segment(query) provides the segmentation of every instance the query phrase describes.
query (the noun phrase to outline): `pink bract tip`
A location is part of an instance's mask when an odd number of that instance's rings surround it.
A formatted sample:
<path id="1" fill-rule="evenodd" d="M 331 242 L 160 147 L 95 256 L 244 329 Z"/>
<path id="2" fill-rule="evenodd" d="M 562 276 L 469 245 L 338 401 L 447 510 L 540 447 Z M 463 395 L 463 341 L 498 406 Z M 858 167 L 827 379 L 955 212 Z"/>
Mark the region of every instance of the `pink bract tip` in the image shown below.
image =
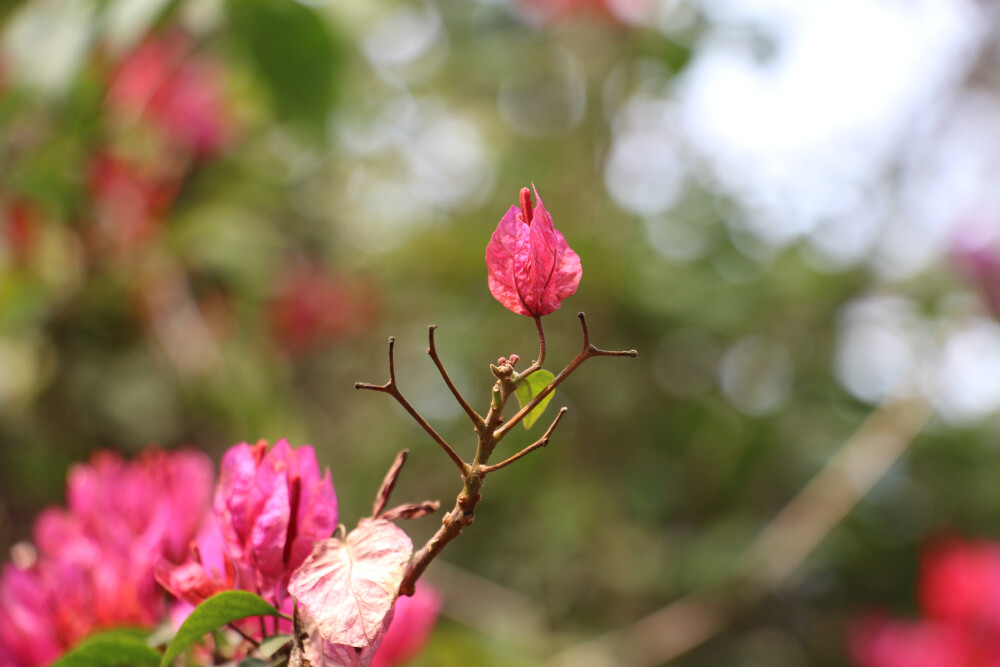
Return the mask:
<path id="1" fill-rule="evenodd" d="M 533 210 L 531 192 L 527 187 L 521 189 L 520 194 L 520 207 L 522 218 L 526 224 L 530 225 L 533 218 Z"/>

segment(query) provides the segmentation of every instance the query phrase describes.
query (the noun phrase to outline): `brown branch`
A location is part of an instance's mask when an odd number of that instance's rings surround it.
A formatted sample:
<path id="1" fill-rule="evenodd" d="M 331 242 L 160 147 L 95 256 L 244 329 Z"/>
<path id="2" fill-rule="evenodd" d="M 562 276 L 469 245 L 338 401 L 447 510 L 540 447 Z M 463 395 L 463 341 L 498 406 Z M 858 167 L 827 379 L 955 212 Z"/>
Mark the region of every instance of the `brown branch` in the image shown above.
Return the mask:
<path id="1" fill-rule="evenodd" d="M 455 507 L 443 517 L 441 526 L 422 548 L 412 558 L 400 586 L 399 596 L 412 596 L 415 590 L 416 582 L 433 560 L 449 542 L 457 537 L 465 527 L 471 525 L 474 519 L 474 508 L 481 498 L 478 490 L 481 486 L 482 477 L 470 474 L 466 479 L 466 484 L 456 500 Z"/>
<path id="2" fill-rule="evenodd" d="M 471 406 L 461 394 L 453 383 L 445 369 L 437 353 L 436 348 L 434 335 L 437 325 L 430 325 L 428 328 L 429 342 L 427 353 L 432 359 L 449 389 L 460 405 L 469 417 L 477 429 L 482 427 L 484 420 Z"/>
<path id="3" fill-rule="evenodd" d="M 539 343 L 539 352 L 538 356 L 526 370 L 518 375 L 518 383 L 533 373 L 541 368 L 545 358 L 546 352 L 546 341 L 542 325 L 541 316 L 535 315 L 534 318 L 538 335 Z"/>
<path id="4" fill-rule="evenodd" d="M 389 381 L 383 385 L 376 385 L 368 383 L 355 382 L 355 388 L 381 392 L 393 396 L 423 429 L 437 442 L 456 465 L 464 476 L 470 468 L 453 449 L 423 418 L 402 395 L 396 386 L 394 363 L 394 337 L 389 337 Z"/>
<path id="5" fill-rule="evenodd" d="M 250 643 L 256 648 L 260 648 L 260 642 L 251 636 L 247 634 L 242 630 L 233 622 L 228 623 L 228 628 L 229 627 L 236 632 L 245 640 Z"/>
<path id="6" fill-rule="evenodd" d="M 594 346 L 590 341 L 590 336 L 584 313 L 580 312 L 578 316 L 581 323 L 583 334 L 583 348 L 579 354 L 544 388 L 526 405 L 521 408 L 514 416 L 494 432 L 494 440 L 498 441 L 502 438 L 556 388 L 560 384 L 581 365 L 590 358 L 602 356 L 626 356 L 634 358 L 638 355 L 636 350 L 618 351 L 603 350 Z"/>
<path id="7" fill-rule="evenodd" d="M 507 466 L 537 449 L 547 446 L 554 431 L 568 409 L 569 408 L 563 407 L 559 411 L 553 421 L 540 439 L 509 458 L 496 464 L 483 467 L 481 471 L 483 475 L 503 468 Z"/>

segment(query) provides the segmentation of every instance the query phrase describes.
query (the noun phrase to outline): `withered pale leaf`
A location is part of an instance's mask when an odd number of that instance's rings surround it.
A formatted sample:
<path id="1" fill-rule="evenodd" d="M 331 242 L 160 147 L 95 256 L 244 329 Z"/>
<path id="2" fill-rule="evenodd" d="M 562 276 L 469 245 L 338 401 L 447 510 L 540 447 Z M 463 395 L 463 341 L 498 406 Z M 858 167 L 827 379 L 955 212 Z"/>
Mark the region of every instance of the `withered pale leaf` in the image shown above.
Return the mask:
<path id="1" fill-rule="evenodd" d="M 373 646 L 378 638 L 386 617 L 393 608 L 406 567 L 412 553 L 412 542 L 405 532 L 385 519 L 362 519 L 357 528 L 349 533 L 344 540 L 331 538 L 319 542 L 302 566 L 292 576 L 288 591 L 297 599 L 300 613 L 305 613 L 321 638 L 331 643 L 361 648 Z"/>
<path id="2" fill-rule="evenodd" d="M 385 511 L 381 517 L 387 520 L 408 519 L 416 519 L 421 518 L 438 510 L 440 506 L 440 502 L 435 500 L 433 501 L 424 501 L 420 503 L 408 503 L 400 505 Z"/>
<path id="3" fill-rule="evenodd" d="M 330 643 L 321 637 L 311 619 L 296 611 L 294 640 L 287 667 L 370 667 L 372 662 L 386 635 L 393 618 L 393 609 L 384 619 L 382 628 L 372 646 L 362 648 Z"/>

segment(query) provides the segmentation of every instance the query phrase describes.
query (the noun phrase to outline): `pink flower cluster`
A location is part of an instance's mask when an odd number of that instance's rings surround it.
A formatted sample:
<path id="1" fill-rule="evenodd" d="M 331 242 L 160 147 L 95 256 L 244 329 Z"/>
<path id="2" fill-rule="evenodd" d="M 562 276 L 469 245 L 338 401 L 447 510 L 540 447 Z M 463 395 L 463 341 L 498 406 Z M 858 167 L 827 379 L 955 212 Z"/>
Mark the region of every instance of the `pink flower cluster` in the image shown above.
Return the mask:
<path id="1" fill-rule="evenodd" d="M 213 475 L 211 460 L 203 454 L 191 451 L 166 452 L 153 449 L 129 463 L 113 452 L 98 453 L 89 465 L 77 465 L 68 473 L 67 508 L 50 508 L 39 517 L 34 530 L 35 556 L 5 565 L 0 580 L 0 667 L 47 665 L 81 639 L 96 630 L 124 625 L 152 628 L 167 611 L 163 594 L 153 578 L 153 570 L 161 558 L 180 558 L 185 553 L 208 504 Z"/>
<path id="2" fill-rule="evenodd" d="M 205 455 L 190 451 L 167 452 L 150 450 L 131 463 L 112 453 L 97 454 L 91 464 L 73 467 L 68 478 L 68 508 L 47 510 L 36 522 L 34 549 L 22 545 L 20 562 L 6 564 L 0 577 L 0 667 L 32 667 L 50 663 L 83 638 L 97 630 L 120 626 L 151 628 L 173 612 L 185 612 L 217 592 L 235 589 L 249 590 L 291 615 L 294 604 L 287 587 L 294 571 L 307 559 L 316 543 L 331 536 L 338 522 L 337 501 L 329 471 L 321 471 L 311 446 L 293 450 L 284 439 L 268 450 L 266 442 L 234 445 L 224 456 L 214 498 L 212 464 Z M 393 621 L 372 664 L 387 667 L 401 663 L 417 652 L 431 632 L 441 604 L 437 594 L 422 586 L 416 596 L 398 601 Z M 268 634 L 291 631 L 290 622 L 265 628 Z M 260 622 L 246 625 L 246 631 L 260 635 Z M 170 606 L 164 589 L 180 600 Z M 37 554 L 27 563 L 22 555 L 25 551 Z"/>
<path id="3" fill-rule="evenodd" d="M 290 613 L 293 604 L 287 590 L 290 575 L 308 556 L 316 542 L 331 535 L 338 523 L 337 502 L 329 471 L 321 474 L 313 449 L 307 446 L 293 450 L 284 439 L 269 450 L 263 441 L 251 446 L 244 443 L 232 447 L 222 459 L 220 476 L 211 513 L 199 535 L 189 561 L 179 566 L 161 563 L 156 576 L 166 589 L 180 599 L 195 605 L 221 590 L 240 589 L 256 592 L 273 605 Z"/>
<path id="4" fill-rule="evenodd" d="M 899 621 L 877 613 L 869 614 L 850 629 L 848 639 L 851 653 L 857 667 L 1000 667 L 1000 544 L 991 542 L 951 540 L 928 549 L 923 559 L 919 585 L 919 601 L 923 617 L 914 621 Z"/>

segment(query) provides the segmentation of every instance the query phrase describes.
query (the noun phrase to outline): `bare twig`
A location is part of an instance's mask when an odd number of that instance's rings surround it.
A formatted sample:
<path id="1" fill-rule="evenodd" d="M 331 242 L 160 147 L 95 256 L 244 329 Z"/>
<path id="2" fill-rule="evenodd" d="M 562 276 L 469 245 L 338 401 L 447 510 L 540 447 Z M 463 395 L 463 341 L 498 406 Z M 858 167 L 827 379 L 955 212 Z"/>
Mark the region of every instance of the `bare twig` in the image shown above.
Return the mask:
<path id="1" fill-rule="evenodd" d="M 233 622 L 227 624 L 231 629 L 238 633 L 243 639 L 250 643 L 256 648 L 260 648 L 260 642 L 251 636 L 247 634 L 242 630 Z"/>
<path id="2" fill-rule="evenodd" d="M 381 515 L 387 503 L 396 484 L 401 470 L 408 456 L 408 450 L 403 449 L 398 453 L 386 475 L 377 493 L 373 508 L 372 518 L 377 518 Z"/>
<path id="3" fill-rule="evenodd" d="M 445 369 L 437 353 L 436 349 L 434 333 L 438 325 L 432 325 L 428 327 L 429 345 L 427 349 L 427 353 L 432 359 L 449 389 L 460 405 L 473 423 L 476 428 L 482 427 L 484 419 L 472 408 L 453 383 Z"/>
<path id="4" fill-rule="evenodd" d="M 752 604 L 784 584 L 814 549 L 840 522 L 883 476 L 921 431 L 932 416 L 933 410 L 923 398 L 905 397 L 890 400 L 878 407 L 828 462 L 761 532 L 743 554 L 732 577 L 715 593 L 694 593 L 672 603 L 624 628 L 570 647 L 545 662 L 548 667 L 578 666 L 607 667 L 623 664 L 642 666 L 659 665 L 677 658 L 720 633 Z"/>
<path id="5" fill-rule="evenodd" d="M 553 421 L 540 439 L 509 458 L 496 464 L 486 466 L 481 469 L 482 474 L 486 474 L 503 468 L 525 456 L 535 450 L 547 446 L 554 431 L 568 409 L 569 408 L 563 407 L 559 411 Z"/>
<path id="6" fill-rule="evenodd" d="M 396 385 L 394 363 L 394 337 L 389 337 L 389 381 L 383 385 L 376 385 L 368 383 L 355 383 L 355 389 L 364 389 L 386 393 L 394 397 L 422 428 L 437 442 L 456 465 L 464 476 L 470 468 L 453 449 L 422 417 L 403 396 Z"/>
<path id="7" fill-rule="evenodd" d="M 590 358 L 602 356 L 620 356 L 637 357 L 637 350 L 613 351 L 600 349 L 591 344 L 589 331 L 584 313 L 580 312 L 578 316 L 581 323 L 584 341 L 581 352 L 544 388 L 526 405 L 521 408 L 513 417 L 497 429 L 494 434 L 494 440 L 499 441 L 561 383 L 581 365 Z"/>
<path id="8" fill-rule="evenodd" d="M 535 318 L 539 339 L 539 357 L 525 373 L 515 378 L 512 366 L 491 367 L 498 380 L 493 388 L 489 412 L 476 426 L 478 440 L 475 458 L 471 464 L 463 464 L 463 488 L 457 497 L 454 508 L 444 515 L 441 526 L 422 548 L 412 557 L 400 586 L 399 595 L 408 596 L 414 594 L 416 582 L 436 556 L 474 520 L 474 510 L 481 498 L 480 491 L 486 474 L 504 467 L 533 451 L 546 445 L 566 410 L 561 410 L 540 440 L 508 459 L 493 466 L 488 465 L 489 458 L 501 438 L 584 361 L 595 356 L 637 356 L 635 351 L 614 352 L 601 350 L 591 345 L 584 315 L 579 313 L 584 335 L 584 350 L 534 399 L 501 428 L 504 408 L 519 379 L 540 368 L 545 356 L 545 338 L 540 316 Z M 363 388 L 392 392 L 395 386 L 392 365 L 392 339 L 390 339 L 390 381 L 386 386 L 356 385 Z M 433 350 L 433 328 L 429 353 Z M 450 384 L 442 368 L 442 374 Z M 441 365 L 433 353 L 436 363 Z"/>
<path id="9" fill-rule="evenodd" d="M 531 365 L 523 372 L 518 375 L 518 383 L 533 373 L 541 368 L 545 358 L 546 352 L 546 341 L 543 329 L 541 317 L 535 314 L 534 319 L 539 341 L 539 353 L 537 359 L 533 361 Z"/>

